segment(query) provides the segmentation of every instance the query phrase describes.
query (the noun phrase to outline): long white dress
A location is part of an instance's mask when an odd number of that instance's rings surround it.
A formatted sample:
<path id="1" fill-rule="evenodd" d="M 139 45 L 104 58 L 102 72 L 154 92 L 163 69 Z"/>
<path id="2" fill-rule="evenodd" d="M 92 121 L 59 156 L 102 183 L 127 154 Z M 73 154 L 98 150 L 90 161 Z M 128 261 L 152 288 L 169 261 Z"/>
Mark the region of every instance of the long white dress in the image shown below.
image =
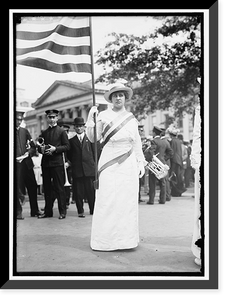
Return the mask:
<path id="1" fill-rule="evenodd" d="M 92 221 L 91 240 L 91 247 L 93 250 L 108 251 L 120 249 L 130 249 L 138 246 L 139 240 L 138 215 L 138 202 L 139 174 L 138 163 L 143 162 L 144 158 L 142 151 L 141 140 L 138 131 L 138 124 L 135 117 L 122 127 L 109 141 L 103 148 L 98 164 L 98 169 L 109 161 L 122 154 L 127 153 L 133 146 L 133 152 L 123 163 L 116 163 L 102 171 L 99 177 L 99 188 L 96 192 L 96 196 L 94 212 Z M 100 113 L 97 120 L 97 135 L 99 140 L 104 129 L 112 120 L 117 119 L 118 114 L 112 110 L 107 110 Z M 90 140 L 93 141 L 93 127 L 87 126 L 87 134 Z"/>

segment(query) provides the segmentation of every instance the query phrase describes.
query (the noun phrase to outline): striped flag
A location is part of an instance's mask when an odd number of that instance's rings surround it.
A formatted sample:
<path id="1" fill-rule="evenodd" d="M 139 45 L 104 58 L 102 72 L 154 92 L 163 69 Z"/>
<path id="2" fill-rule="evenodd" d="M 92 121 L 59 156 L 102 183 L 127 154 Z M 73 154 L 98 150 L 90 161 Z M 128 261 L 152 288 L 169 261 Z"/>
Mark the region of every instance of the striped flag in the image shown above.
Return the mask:
<path id="1" fill-rule="evenodd" d="M 71 17 L 26 17 L 22 18 L 21 23 L 16 25 L 16 60 L 18 64 L 43 69 L 57 73 L 82 72 L 91 73 L 90 39 L 89 17 Z"/>

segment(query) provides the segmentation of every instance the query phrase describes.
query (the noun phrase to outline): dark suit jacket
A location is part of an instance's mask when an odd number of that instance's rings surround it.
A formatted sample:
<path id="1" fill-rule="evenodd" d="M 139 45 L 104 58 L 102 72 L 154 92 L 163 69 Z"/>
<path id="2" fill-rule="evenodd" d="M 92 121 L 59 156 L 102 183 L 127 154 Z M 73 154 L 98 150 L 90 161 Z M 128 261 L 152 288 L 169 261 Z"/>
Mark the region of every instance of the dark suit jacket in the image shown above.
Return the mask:
<path id="1" fill-rule="evenodd" d="M 44 154 L 42 158 L 41 166 L 46 167 L 51 167 L 62 166 L 63 164 L 63 155 L 62 153 L 67 151 L 70 147 L 68 137 L 65 131 L 57 125 L 57 126 L 53 127 L 49 127 L 44 131 L 42 132 L 40 136 L 44 138 L 44 141 L 45 145 L 49 145 L 48 144 L 52 145 L 56 147 L 56 151 L 51 155 L 46 155 Z"/>
<path id="2" fill-rule="evenodd" d="M 171 141 L 170 142 L 171 147 L 174 153 L 174 154 L 171 160 L 171 163 L 175 163 L 181 166 L 183 166 L 182 152 L 182 148 L 181 144 L 182 144 L 181 140 L 177 139 L 179 138 L 173 137 Z"/>
<path id="3" fill-rule="evenodd" d="M 156 137 L 152 140 L 151 145 L 151 146 L 145 153 L 145 157 L 147 161 L 151 161 L 153 156 L 154 155 L 158 154 L 157 157 L 164 165 L 173 155 L 173 151 L 170 146 L 167 140 L 163 139 L 159 138 L 161 137 Z"/>
<path id="4" fill-rule="evenodd" d="M 161 138 L 167 145 L 167 149 L 171 149 L 166 151 L 165 152 L 165 160 L 166 164 L 170 167 L 171 163 L 170 161 L 173 156 L 174 153 L 170 145 L 170 142 L 168 141 L 166 137 L 161 137 Z"/>
<path id="5" fill-rule="evenodd" d="M 94 177 L 95 175 L 95 163 L 94 148 L 94 144 L 90 142 L 88 138 L 85 133 L 83 140 L 81 145 L 81 143 L 76 135 L 72 138 L 69 140 L 70 144 L 70 149 L 67 153 L 67 157 L 71 164 L 72 174 L 72 178 L 77 178 L 85 176 L 90 177 Z M 100 149 L 98 149 L 98 154 L 100 151 Z M 99 147 L 99 142 L 98 145 Z"/>
<path id="6" fill-rule="evenodd" d="M 19 129 L 16 129 L 16 157 L 18 157 L 24 154 L 28 151 L 29 153 L 29 156 L 22 161 L 27 165 L 28 169 L 32 169 L 34 165 L 32 160 L 31 157 L 35 152 L 36 148 L 34 143 L 29 132 L 26 128 L 19 127 Z M 31 149 L 27 150 L 26 146 L 27 142 L 29 142 L 30 148 Z"/>

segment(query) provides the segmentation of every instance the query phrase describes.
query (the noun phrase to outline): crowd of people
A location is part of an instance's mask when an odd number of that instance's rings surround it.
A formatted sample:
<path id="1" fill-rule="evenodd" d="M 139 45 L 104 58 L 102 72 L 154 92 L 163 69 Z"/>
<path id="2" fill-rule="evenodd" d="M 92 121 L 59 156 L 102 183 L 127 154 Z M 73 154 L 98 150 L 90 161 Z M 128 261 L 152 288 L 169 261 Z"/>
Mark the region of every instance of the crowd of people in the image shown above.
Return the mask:
<path id="1" fill-rule="evenodd" d="M 56 199 L 58 203 L 59 219 L 65 219 L 71 196 L 72 194 L 72 203 L 75 203 L 79 218 L 84 218 L 84 202 L 88 202 L 90 210 L 90 214 L 93 214 L 95 198 L 95 191 L 93 185 L 95 174 L 95 146 L 90 142 L 85 133 L 85 123 L 83 118 L 79 117 L 74 119 L 74 123 L 75 135 L 69 135 L 70 126 L 58 119 L 58 110 L 46 110 L 47 118 L 49 125 L 47 129 L 42 132 L 35 142 L 32 139 L 29 132 L 26 128 L 20 127 L 22 121 L 22 117 L 19 113 L 16 117 L 16 149 L 17 199 L 17 220 L 23 220 L 22 211 L 22 207 L 24 203 L 24 196 L 27 189 L 30 205 L 30 213 L 31 217 L 45 218 L 53 216 L 53 206 Z M 45 208 L 38 209 L 37 195 L 41 195 L 43 191 L 45 202 Z M 100 143 L 97 143 L 97 148 L 100 149 Z"/>
<path id="2" fill-rule="evenodd" d="M 190 154 L 191 156 L 191 142 L 183 141 L 183 135 L 179 134 L 179 130 L 173 124 L 166 129 L 158 126 L 154 126 L 152 132 L 153 132 L 152 136 L 144 137 L 144 130 L 143 125 L 139 125 L 139 131 L 142 138 L 143 153 L 147 162 L 152 161 L 155 155 L 164 164 L 168 166 L 168 173 L 164 178 L 158 179 L 154 173 L 147 171 L 143 178 L 140 181 L 139 198 L 139 202 L 144 202 L 141 198 L 141 188 L 142 186 L 146 187 L 145 191 L 149 196 L 149 200 L 146 204 L 154 204 L 154 201 L 157 185 L 160 190 L 159 200 L 159 204 L 165 204 L 166 202 L 171 200 L 171 197 L 181 197 L 184 192 L 190 187 L 191 181 L 193 184 L 194 178 L 194 170 L 191 165 Z"/>
<path id="3" fill-rule="evenodd" d="M 59 110 L 54 109 L 45 111 L 49 126 L 42 132 L 35 142 L 31 138 L 29 131 L 25 128 L 19 127 L 23 117 L 17 114 L 16 131 L 16 160 L 17 190 L 16 194 L 17 204 L 17 220 L 23 220 L 22 205 L 26 188 L 28 193 L 31 217 L 36 217 L 40 219 L 53 217 L 53 203 L 57 199 L 60 221 L 66 217 L 71 195 L 79 217 L 84 218 L 84 203 L 87 201 L 92 219 L 91 246 L 93 250 L 107 251 L 119 249 L 127 249 L 137 247 L 139 240 L 138 217 L 138 202 L 141 202 L 141 186 L 146 180 L 146 171 L 148 174 L 149 198 L 147 205 L 155 204 L 156 186 L 160 187 L 159 204 L 164 204 L 173 197 L 180 197 L 189 186 L 192 173 L 190 162 L 190 145 L 184 142 L 182 136 L 174 126 L 164 129 L 154 125 L 152 136 L 141 140 L 141 133 L 144 129 L 140 126 L 133 114 L 125 109 L 125 102 L 132 98 L 133 90 L 119 83 L 104 94 L 106 101 L 112 104 L 112 108 L 106 110 L 99 113 L 97 107 L 93 106 L 89 113 L 87 121 L 80 117 L 74 118 L 74 125 L 75 135 L 69 135 L 69 125 L 61 123 L 58 119 Z M 147 164 L 152 161 L 154 157 L 158 158 L 163 165 L 167 165 L 169 170 L 164 178 L 159 178 L 147 169 Z M 44 191 L 45 205 L 42 212 L 38 206 L 37 195 Z M 98 188 L 94 186 L 96 164 L 94 160 L 98 160 Z M 96 140 L 94 127 L 96 123 Z"/>

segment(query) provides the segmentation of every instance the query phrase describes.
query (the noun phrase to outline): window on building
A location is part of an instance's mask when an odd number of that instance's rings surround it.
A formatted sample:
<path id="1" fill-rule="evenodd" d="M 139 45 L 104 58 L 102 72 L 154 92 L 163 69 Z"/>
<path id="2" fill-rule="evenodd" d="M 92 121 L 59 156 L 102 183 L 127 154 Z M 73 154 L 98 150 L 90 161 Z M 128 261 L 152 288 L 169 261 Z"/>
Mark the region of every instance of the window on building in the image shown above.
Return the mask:
<path id="1" fill-rule="evenodd" d="M 77 107 L 77 115 L 78 117 L 82 117 L 82 108 L 81 107 Z"/>
<path id="2" fill-rule="evenodd" d="M 68 112 L 69 114 L 69 118 L 73 118 L 73 110 L 71 109 L 70 108 Z"/>
<path id="3" fill-rule="evenodd" d="M 170 127 L 168 126 L 170 125 L 174 122 L 175 118 L 172 116 L 171 116 L 167 113 L 163 115 L 165 116 L 164 127 L 166 128 Z"/>
<path id="4" fill-rule="evenodd" d="M 20 101 L 20 106 L 25 107 L 29 107 L 29 103 L 26 101 L 22 101 L 21 103 Z"/>
<path id="5" fill-rule="evenodd" d="M 180 117 L 178 121 L 178 128 L 183 128 L 183 117 Z"/>

